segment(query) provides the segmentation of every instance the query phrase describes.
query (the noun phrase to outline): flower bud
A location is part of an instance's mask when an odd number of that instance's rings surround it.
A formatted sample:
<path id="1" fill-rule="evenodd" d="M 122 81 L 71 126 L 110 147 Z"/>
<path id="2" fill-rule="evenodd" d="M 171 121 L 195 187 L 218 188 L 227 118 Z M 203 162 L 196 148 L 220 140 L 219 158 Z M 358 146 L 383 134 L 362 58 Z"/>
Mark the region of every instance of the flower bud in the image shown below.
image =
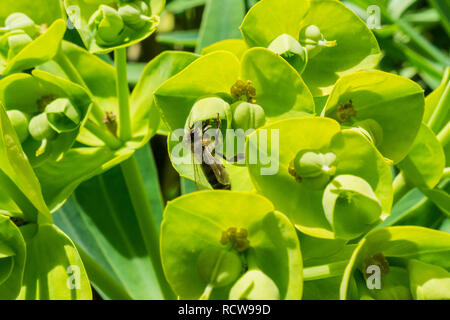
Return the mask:
<path id="1" fill-rule="evenodd" d="M 33 117 L 29 123 L 29 127 L 28 128 L 29 132 L 34 139 L 38 141 L 41 141 L 45 139 L 49 139 L 50 140 L 56 136 L 56 132 L 52 129 L 45 113 L 42 113 L 38 115 L 34 117 Z"/>
<path id="2" fill-rule="evenodd" d="M 306 49 L 308 53 L 308 57 L 311 58 L 317 55 L 323 48 L 328 47 L 333 47 L 337 45 L 336 41 L 330 41 L 326 40 L 318 27 L 314 25 L 309 25 L 303 29 L 300 33 L 300 42 Z"/>
<path id="3" fill-rule="evenodd" d="M 208 97 L 199 100 L 194 104 L 192 108 L 188 118 L 186 124 L 188 128 L 192 128 L 196 122 L 203 122 L 209 120 L 216 120 L 218 119 L 227 121 L 227 128 L 231 127 L 231 122 L 232 118 L 230 105 L 225 101 L 218 97 Z"/>
<path id="4" fill-rule="evenodd" d="M 233 121 L 235 129 L 243 129 L 245 132 L 249 129 L 256 129 L 264 125 L 266 121 L 265 116 L 264 109 L 259 105 L 246 102 L 239 101 L 232 105 L 233 115 Z"/>
<path id="5" fill-rule="evenodd" d="M 353 126 L 355 126 L 350 130 L 356 131 L 360 133 L 371 142 L 376 146 L 378 146 L 382 143 L 383 139 L 383 130 L 381 126 L 380 126 L 378 122 L 372 119 L 368 119 L 364 120 L 355 122 Z"/>
<path id="6" fill-rule="evenodd" d="M 11 59 L 16 55 L 25 47 L 33 41 L 31 37 L 28 34 L 24 33 L 16 33 L 18 34 L 13 34 L 8 37 L 8 43 L 9 47 L 8 58 Z"/>
<path id="7" fill-rule="evenodd" d="M 37 141 L 42 141 L 41 146 L 37 150 L 35 154 L 37 158 L 38 157 L 43 154 L 44 154 L 47 148 L 48 141 L 53 140 L 56 136 L 56 132 L 52 128 L 47 118 L 46 113 L 41 113 L 30 120 L 28 129 L 31 136 Z"/>
<path id="8" fill-rule="evenodd" d="M 215 288 L 223 287 L 232 284 L 240 275 L 242 268 L 242 263 L 236 251 L 219 248 L 209 248 L 203 250 L 200 254 L 197 261 L 198 270 L 201 277 L 207 284 Z"/>
<path id="9" fill-rule="evenodd" d="M 296 39 L 291 36 L 287 34 L 282 34 L 274 40 L 272 42 L 269 46 L 268 49 L 284 58 L 287 62 L 293 66 L 299 73 L 303 72 L 306 66 L 307 62 L 307 51 Z"/>
<path id="10" fill-rule="evenodd" d="M 72 104 L 70 100 L 66 98 L 60 98 L 55 100 L 48 104 L 45 110 L 49 124 L 55 131 L 59 133 L 64 132 L 69 132 L 74 130 L 78 128 L 81 120 L 80 114 L 76 107 Z"/>
<path id="11" fill-rule="evenodd" d="M 125 24 L 131 28 L 136 29 L 136 30 L 142 28 L 146 22 L 154 22 L 157 17 L 152 17 L 148 16 L 150 11 L 148 6 L 144 1 L 139 1 L 136 3 L 130 3 L 120 7 L 118 11 L 119 14 L 123 20 Z"/>
<path id="12" fill-rule="evenodd" d="M 9 119 L 21 143 L 23 143 L 29 136 L 28 126 L 29 124 L 29 116 L 24 113 L 18 110 L 8 110 L 7 113 Z"/>
<path id="13" fill-rule="evenodd" d="M 303 150 L 298 152 L 295 158 L 291 163 L 289 171 L 297 180 L 306 186 L 313 189 L 321 189 L 326 186 L 330 179 L 336 172 L 336 155 L 332 152 L 324 154 L 319 152 L 308 150 Z"/>
<path id="14" fill-rule="evenodd" d="M 7 30 L 12 31 L 17 30 L 21 30 L 28 34 L 31 37 L 35 37 L 39 32 L 39 27 L 35 24 L 33 20 L 26 15 L 22 13 L 13 13 L 6 18 L 5 22 L 5 26 Z"/>
<path id="15" fill-rule="evenodd" d="M 104 45 L 112 45 L 121 41 L 122 39 L 122 34 L 124 30 L 124 23 L 121 17 L 117 11 L 113 8 L 109 6 L 105 5 L 101 5 L 99 9 L 94 13 L 89 22 L 89 26 L 96 28 L 96 37 L 99 44 Z"/>
<path id="16" fill-rule="evenodd" d="M 229 296 L 229 300 L 280 300 L 280 293 L 278 288 L 271 278 L 270 278 L 265 274 L 262 271 L 254 269 L 247 272 L 236 282 L 230 291 Z"/>
<path id="17" fill-rule="evenodd" d="M 414 259 L 410 259 L 408 262 L 410 289 L 415 300 L 450 300 L 450 273 L 442 267 L 430 264 Z"/>
<path id="18" fill-rule="evenodd" d="M 351 175 L 339 175 L 332 180 L 327 186 L 324 191 L 322 199 L 323 209 L 327 220 L 333 228 L 337 238 L 348 239 L 353 239 L 371 229 L 375 223 L 380 222 L 380 217 L 382 213 L 382 207 L 371 186 L 363 179 L 359 177 Z"/>

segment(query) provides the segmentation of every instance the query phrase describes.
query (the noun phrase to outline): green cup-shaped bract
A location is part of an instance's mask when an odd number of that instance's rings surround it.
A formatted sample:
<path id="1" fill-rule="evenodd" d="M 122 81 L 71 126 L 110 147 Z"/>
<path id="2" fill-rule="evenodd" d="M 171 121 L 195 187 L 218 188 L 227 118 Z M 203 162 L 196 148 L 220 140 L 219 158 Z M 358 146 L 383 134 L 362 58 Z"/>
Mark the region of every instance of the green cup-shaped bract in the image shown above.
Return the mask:
<path id="1" fill-rule="evenodd" d="M 18 34 L 13 34 L 8 37 L 8 46 L 9 44 L 8 58 L 11 59 L 34 40 L 27 34 L 25 33 L 16 33 Z"/>
<path id="2" fill-rule="evenodd" d="M 200 253 L 198 259 L 198 268 L 200 275 L 204 281 L 213 287 L 218 288 L 227 286 L 234 282 L 240 275 L 243 266 L 238 254 L 232 250 L 213 248 L 207 248 Z"/>
<path id="3" fill-rule="evenodd" d="M 17 12 L 18 13 L 13 13 L 6 18 L 5 23 L 5 27 L 9 30 L 13 31 L 14 30 L 21 30 L 25 32 L 31 37 L 35 37 L 39 32 L 39 28 L 32 19 L 25 14 Z"/>
<path id="4" fill-rule="evenodd" d="M 409 284 L 408 273 L 406 269 L 399 267 L 390 267 L 389 273 L 381 276 L 380 283 L 381 289 L 374 288 L 369 290 L 366 283 L 360 283 L 359 286 L 364 288 L 360 291 L 362 292 L 361 299 L 390 300 L 410 300 L 412 297 L 409 288 Z"/>
<path id="5" fill-rule="evenodd" d="M 367 131 L 362 135 L 369 133 L 378 150 L 387 158 L 397 163 L 405 157 L 410 149 L 420 129 L 425 103 L 423 89 L 416 83 L 406 78 L 376 70 L 362 71 L 340 77 L 333 89 L 322 112 L 322 116 L 331 117 L 342 123 L 346 127 L 353 127 L 362 132 Z"/>
<path id="6" fill-rule="evenodd" d="M 342 129 L 338 122 L 330 118 L 318 117 L 304 117 L 300 118 L 283 120 L 261 127 L 248 137 L 246 145 L 246 162 L 251 178 L 256 190 L 271 200 L 278 209 L 287 215 L 300 231 L 314 237 L 332 239 L 343 236 L 336 233 L 326 216 L 322 203 L 323 191 L 328 182 L 333 176 L 346 175 L 352 175 L 365 180 L 371 187 L 382 207 L 382 217 L 389 215 L 392 203 L 393 194 L 392 187 L 392 176 L 386 161 L 371 143 L 359 133 Z M 305 155 L 312 157 L 306 157 L 302 166 L 298 160 L 296 171 L 294 161 L 296 157 Z M 308 177 L 303 178 L 302 173 Z M 312 178 L 318 174 L 317 178 Z"/>
<path id="7" fill-rule="evenodd" d="M 283 214 L 275 211 L 272 204 L 265 198 L 253 193 L 222 191 L 202 191 L 182 196 L 169 203 L 165 210 L 161 231 L 161 254 L 164 273 L 175 294 L 182 299 L 208 298 L 213 299 L 228 299 L 232 288 L 245 271 L 244 264 L 248 265 L 250 270 L 258 269 L 268 278 L 258 277 L 253 273 L 248 277 L 262 283 L 255 283 L 256 286 L 267 286 L 267 279 L 271 279 L 279 291 L 279 299 L 300 299 L 302 292 L 302 263 L 298 240 L 295 229 Z M 225 271 L 222 284 L 227 286 L 215 287 L 210 283 L 217 280 L 216 277 L 210 278 L 212 264 Z M 229 242 L 233 233 L 229 230 L 234 230 L 247 241 L 248 247 L 238 251 L 238 242 Z M 221 254 L 226 263 L 218 263 L 216 257 Z M 236 236 L 235 241 L 242 240 Z M 240 270 L 236 276 L 238 266 Z M 231 278 L 235 279 L 229 284 Z"/>
<path id="8" fill-rule="evenodd" d="M 46 108 L 45 113 L 47 117 L 49 123 L 52 128 L 59 133 L 64 132 L 69 132 L 74 130 L 78 128 L 81 120 L 81 116 L 78 110 L 72 103 L 69 99 L 65 98 L 60 98 L 51 102 Z"/>
<path id="9" fill-rule="evenodd" d="M 287 34 L 299 41 L 303 47 L 308 46 L 308 62 L 302 76 L 314 96 L 325 96 L 329 94 L 338 78 L 346 74 L 350 74 L 356 71 L 371 69 L 376 66 L 381 56 L 381 52 L 375 37 L 365 22 L 360 19 L 353 11 L 340 1 L 330 0 L 311 0 L 307 1 L 291 0 L 264 0 L 257 3 L 250 9 L 243 21 L 241 28 L 243 38 L 249 47 L 268 47 L 273 40 L 283 34 Z M 304 40 L 316 40 L 309 43 L 302 42 L 302 29 L 309 38 Z M 334 47 L 326 48 L 330 45 Z"/>
<path id="10" fill-rule="evenodd" d="M 232 105 L 233 115 L 233 123 L 235 129 L 241 129 L 245 131 L 249 129 L 256 129 L 264 125 L 266 121 L 265 115 L 264 111 L 262 107 L 256 104 L 245 102 L 237 102 Z"/>
<path id="11" fill-rule="evenodd" d="M 268 48 L 268 49 L 277 54 L 281 56 L 287 61 L 300 73 L 302 73 L 306 67 L 308 56 L 307 51 L 296 39 L 291 36 L 287 34 L 282 34 L 272 41 Z"/>
<path id="12" fill-rule="evenodd" d="M 9 118 L 14 129 L 15 130 L 20 141 L 22 144 L 29 136 L 28 126 L 29 124 L 29 116 L 19 110 L 8 110 L 7 112 L 8 118 Z"/>
<path id="13" fill-rule="evenodd" d="M 320 189 L 326 186 L 330 179 L 330 177 L 334 175 L 336 171 L 336 156 L 334 153 L 330 152 L 324 154 L 319 152 L 315 152 L 310 150 L 303 150 L 298 152 L 293 162 L 296 177 L 305 185 L 314 189 Z"/>
<path id="14" fill-rule="evenodd" d="M 377 299 L 405 299 L 409 298 L 420 299 L 430 298 L 435 299 L 448 297 L 448 281 L 450 266 L 449 262 L 450 248 L 450 234 L 445 232 L 417 226 L 395 226 L 376 229 L 367 234 L 359 243 L 355 249 L 345 269 L 340 288 L 340 299 L 360 299 L 361 295 L 352 283 L 356 281 L 359 288 L 366 288 L 365 279 L 357 274 L 366 266 L 371 257 L 382 254 L 390 265 L 386 274 L 381 274 L 381 288 L 377 294 L 373 294 L 374 290 L 366 290 L 365 294 Z M 388 279 L 388 283 L 383 284 L 384 279 Z"/>
<path id="15" fill-rule="evenodd" d="M 96 39 L 99 44 L 106 45 L 113 45 L 121 42 L 124 29 L 124 24 L 123 20 L 117 11 L 113 8 L 109 6 L 105 5 L 100 5 L 100 8 L 94 13 L 89 22 L 89 25 L 95 30 L 96 34 Z"/>
<path id="16" fill-rule="evenodd" d="M 381 222 L 380 217 L 382 213 L 382 206 L 371 187 L 364 179 L 351 175 L 341 175 L 334 178 L 325 189 L 322 200 L 323 208 L 326 217 L 328 221 L 332 226 L 337 238 L 351 239 L 363 234 L 371 229 L 377 223 Z"/>
<path id="17" fill-rule="evenodd" d="M 143 1 L 138 1 L 135 3 L 128 3 L 122 6 L 117 10 L 124 23 L 131 28 L 138 29 L 144 26 L 146 22 L 151 21 L 152 17 L 149 17 L 150 11 L 149 6 Z"/>
<path id="18" fill-rule="evenodd" d="M 383 140 L 383 131 L 382 127 L 378 124 L 378 122 L 372 119 L 365 119 L 367 120 L 357 121 L 354 125 L 355 127 L 350 129 L 359 132 L 363 135 L 376 146 L 378 146 L 382 144 Z"/>
<path id="19" fill-rule="evenodd" d="M 410 283 L 411 292 L 415 300 L 450 300 L 450 273 L 442 267 L 426 263 L 422 261 L 414 259 L 410 259 L 408 262 L 408 266 Z"/>
<path id="20" fill-rule="evenodd" d="M 278 288 L 274 282 L 265 274 L 259 270 L 249 270 L 237 281 L 231 289 L 229 296 L 229 300 L 280 300 L 280 293 Z"/>
<path id="21" fill-rule="evenodd" d="M 225 101 L 218 97 L 207 97 L 198 100 L 193 106 L 187 120 L 186 125 L 188 128 L 192 128 L 196 122 L 203 122 L 209 120 L 225 120 L 227 124 L 227 128 L 231 127 L 232 118 L 231 109 L 230 105 Z"/>

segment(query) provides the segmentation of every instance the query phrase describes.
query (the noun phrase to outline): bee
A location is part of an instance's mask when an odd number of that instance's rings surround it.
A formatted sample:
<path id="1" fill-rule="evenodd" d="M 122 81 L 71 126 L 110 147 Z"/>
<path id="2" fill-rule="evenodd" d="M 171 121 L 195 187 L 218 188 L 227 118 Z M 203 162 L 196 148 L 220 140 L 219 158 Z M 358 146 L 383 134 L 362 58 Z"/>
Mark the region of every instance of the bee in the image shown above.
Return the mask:
<path id="1" fill-rule="evenodd" d="M 190 143 L 190 149 L 193 156 L 195 179 L 197 183 L 198 169 L 195 163 L 200 163 L 200 167 L 205 177 L 212 187 L 213 189 L 222 190 L 231 190 L 231 184 L 228 172 L 220 160 L 216 158 L 216 154 L 215 149 L 219 141 L 221 121 L 219 115 L 218 116 L 217 120 L 208 120 L 200 125 L 197 124 L 186 133 L 185 138 L 186 142 Z M 207 131 L 216 127 L 216 136 L 214 141 L 210 138 Z"/>

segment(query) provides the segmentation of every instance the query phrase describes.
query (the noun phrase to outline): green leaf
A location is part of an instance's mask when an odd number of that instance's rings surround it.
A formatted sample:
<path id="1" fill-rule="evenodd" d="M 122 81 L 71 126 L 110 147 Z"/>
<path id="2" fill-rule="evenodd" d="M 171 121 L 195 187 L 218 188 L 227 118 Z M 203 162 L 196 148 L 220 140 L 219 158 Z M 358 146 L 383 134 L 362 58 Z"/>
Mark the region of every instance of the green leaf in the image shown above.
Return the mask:
<path id="1" fill-rule="evenodd" d="M 89 277 L 96 289 L 98 289 L 106 299 L 162 299 L 163 295 L 160 289 L 138 225 L 136 216 L 128 193 L 123 191 L 126 187 L 121 169 L 117 167 L 105 173 L 85 182 L 78 187 L 74 194 L 61 209 L 54 214 L 55 223 L 65 231 L 91 260 L 95 262 L 95 269 L 91 263 L 86 263 L 86 267 Z M 149 147 L 138 150 L 136 154 L 146 187 L 147 192 L 154 215 L 155 223 L 159 226 L 161 222 L 163 207 L 155 165 Z M 94 202 L 92 196 L 94 191 L 98 195 Z M 109 276 L 109 280 L 105 282 L 105 274 Z"/>
<path id="2" fill-rule="evenodd" d="M 291 163 L 299 152 L 306 150 L 324 153 L 333 153 L 336 157 L 335 172 L 330 176 L 338 176 L 344 174 L 350 174 L 364 179 L 370 185 L 381 204 L 383 216 L 389 214 L 392 202 L 392 180 L 390 171 L 384 160 L 373 146 L 360 134 L 346 130 L 342 131 L 338 123 L 332 119 L 316 117 L 306 117 L 294 119 L 284 120 L 262 127 L 248 137 L 246 148 L 246 161 L 252 181 L 258 191 L 272 201 L 277 209 L 285 213 L 301 232 L 314 237 L 332 239 L 337 237 L 326 218 L 322 203 L 323 191 L 327 182 L 317 187 L 307 184 L 307 179 L 298 180 L 295 176 L 291 175 Z"/>
<path id="3" fill-rule="evenodd" d="M 159 16 L 165 4 L 165 0 L 144 0 L 145 3 L 151 7 L 151 16 L 149 21 L 143 21 L 144 25 L 138 29 L 130 27 L 126 25 L 120 33 L 120 37 L 115 37 L 114 41 L 109 43 L 101 43 L 96 29 L 93 25 L 89 25 L 90 21 L 99 8 L 99 3 L 90 3 L 84 0 L 64 0 L 66 10 L 69 17 L 78 31 L 83 42 L 90 53 L 107 53 L 119 48 L 125 48 L 142 41 L 151 35 L 156 29 L 159 23 Z M 107 7 L 113 9 L 113 7 Z"/>
<path id="4" fill-rule="evenodd" d="M 345 125 L 357 128 L 359 121 L 374 120 L 381 129 L 373 137 L 377 147 L 385 157 L 397 163 L 406 156 L 413 143 L 420 128 L 424 107 L 423 89 L 416 83 L 408 79 L 379 71 L 361 71 L 342 77 L 337 83 L 329 97 L 326 105 L 321 115 L 338 119 Z M 348 103 L 356 114 L 348 119 L 344 119 L 339 114 L 339 108 L 344 108 Z"/>
<path id="5" fill-rule="evenodd" d="M 353 298 L 353 293 L 349 291 L 349 285 L 355 271 L 361 268 L 364 260 L 376 254 L 381 253 L 388 258 L 416 259 L 449 270 L 450 268 L 450 234 L 443 232 L 421 227 L 403 226 L 399 227 L 389 227 L 376 230 L 371 232 L 360 242 L 355 250 L 345 271 L 340 290 L 340 298 L 343 299 Z"/>
<path id="6" fill-rule="evenodd" d="M 8 59 L 2 63 L 0 56 L 0 74 L 6 75 L 32 68 L 44 63 L 54 58 L 60 49 L 60 45 L 66 29 L 66 22 L 60 18 L 52 24 L 45 32 L 22 49 L 12 59 Z"/>
<path id="7" fill-rule="evenodd" d="M 434 188 L 439 182 L 443 174 L 445 166 L 445 156 L 441 145 L 432 131 L 426 125 L 422 124 L 418 134 L 408 154 L 398 165 L 407 180 L 417 187 Z"/>
<path id="8" fill-rule="evenodd" d="M 18 299 L 37 300 L 87 300 L 92 299 L 92 292 L 88 278 L 82 262 L 74 245 L 68 237 L 54 225 L 41 225 L 35 235 L 26 240 L 27 247 L 27 255 L 22 288 Z"/>
<path id="9" fill-rule="evenodd" d="M 245 7 L 244 0 L 229 0 L 225 1 L 221 0 L 207 0 L 206 3 L 199 34 L 198 45 L 197 43 L 196 52 L 200 53 L 203 48 L 221 40 L 237 38 L 240 38 L 239 26 L 241 23 L 245 13 Z"/>
<path id="10" fill-rule="evenodd" d="M 280 292 L 280 299 L 300 299 L 302 290 L 302 265 L 299 244 L 293 227 L 283 215 L 275 211 L 271 203 L 262 197 L 254 194 L 223 191 L 203 191 L 183 196 L 169 203 L 165 211 L 161 234 L 161 245 L 163 266 L 169 282 L 177 294 L 182 298 L 198 299 L 208 284 L 203 279 L 197 266 L 200 253 L 208 249 L 221 250 L 226 247 L 220 244 L 222 233 L 231 227 L 247 229 L 250 250 L 241 254 L 242 258 L 253 259 L 248 261 L 250 270 L 256 268 L 260 270 L 273 280 Z M 221 288 L 214 288 L 210 299 L 227 299 L 232 284 Z M 253 252 L 253 258 L 249 258 L 250 252 Z M 186 223 L 191 227 L 186 229 Z"/>
<path id="11" fill-rule="evenodd" d="M 26 256 L 26 251 L 25 242 L 19 230 L 8 217 L 0 215 L 0 299 L 5 300 L 11 300 L 16 298 L 20 291 L 25 264 Z"/>

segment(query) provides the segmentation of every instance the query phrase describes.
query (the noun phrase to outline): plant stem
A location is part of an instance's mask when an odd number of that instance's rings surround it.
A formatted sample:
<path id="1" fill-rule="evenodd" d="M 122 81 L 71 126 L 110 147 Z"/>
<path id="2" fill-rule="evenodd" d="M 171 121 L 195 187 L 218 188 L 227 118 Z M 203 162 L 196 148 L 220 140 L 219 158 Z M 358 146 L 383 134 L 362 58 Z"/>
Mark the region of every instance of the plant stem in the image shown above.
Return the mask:
<path id="1" fill-rule="evenodd" d="M 159 233 L 153 215 L 151 206 L 147 196 L 144 182 L 135 155 L 122 163 L 121 167 L 129 194 L 138 222 L 143 239 L 162 293 L 165 298 L 169 299 L 173 297 L 173 293 L 166 279 L 163 271 L 160 250 Z M 116 77 L 116 87 L 119 104 L 119 136 L 123 142 L 131 139 L 131 122 L 129 96 L 129 91 L 127 75 L 127 65 L 126 48 L 115 49 Z"/>
<path id="2" fill-rule="evenodd" d="M 147 197 L 144 182 L 140 173 L 137 161 L 134 155 L 132 157 L 122 163 L 121 167 L 132 203 L 147 250 L 152 262 L 161 290 L 167 299 L 173 295 L 164 275 L 160 254 L 160 247 L 158 233 L 156 225 L 154 221 L 151 207 Z"/>
<path id="3" fill-rule="evenodd" d="M 100 127 L 90 120 L 89 120 L 85 123 L 84 127 L 105 143 L 110 149 L 115 150 L 119 149 L 123 144 L 123 142 L 117 138 L 108 131 L 103 128 Z"/>
<path id="4" fill-rule="evenodd" d="M 338 276 L 343 274 L 347 265 L 347 261 L 341 261 L 323 265 L 315 266 L 311 267 L 307 267 L 303 269 L 303 275 L 304 281 L 309 281 L 313 280 L 324 279 Z"/>
<path id="5" fill-rule="evenodd" d="M 411 188 L 406 182 L 402 173 L 401 171 L 395 178 L 393 182 L 394 196 L 394 203 L 395 203 L 403 197 Z"/>
<path id="6" fill-rule="evenodd" d="M 446 120 L 447 122 L 447 118 L 446 116 L 449 111 L 450 99 L 450 81 L 448 81 L 442 96 L 441 97 L 438 104 L 428 122 L 428 127 L 436 133 L 438 132 L 442 125 Z"/>
<path id="7" fill-rule="evenodd" d="M 124 141 L 128 141 L 131 137 L 132 133 L 131 128 L 131 113 L 129 99 L 129 91 L 127 75 L 127 63 L 126 48 L 120 48 L 115 50 L 116 76 L 116 80 L 117 92 L 119 104 L 119 138 Z"/>
<path id="8" fill-rule="evenodd" d="M 67 57 L 61 50 L 54 58 L 55 61 L 60 67 L 71 81 L 83 87 L 87 91 L 90 96 L 93 103 L 92 113 L 95 119 L 101 124 L 104 117 L 104 113 L 99 106 L 93 99 L 93 95 L 78 71 Z"/>

